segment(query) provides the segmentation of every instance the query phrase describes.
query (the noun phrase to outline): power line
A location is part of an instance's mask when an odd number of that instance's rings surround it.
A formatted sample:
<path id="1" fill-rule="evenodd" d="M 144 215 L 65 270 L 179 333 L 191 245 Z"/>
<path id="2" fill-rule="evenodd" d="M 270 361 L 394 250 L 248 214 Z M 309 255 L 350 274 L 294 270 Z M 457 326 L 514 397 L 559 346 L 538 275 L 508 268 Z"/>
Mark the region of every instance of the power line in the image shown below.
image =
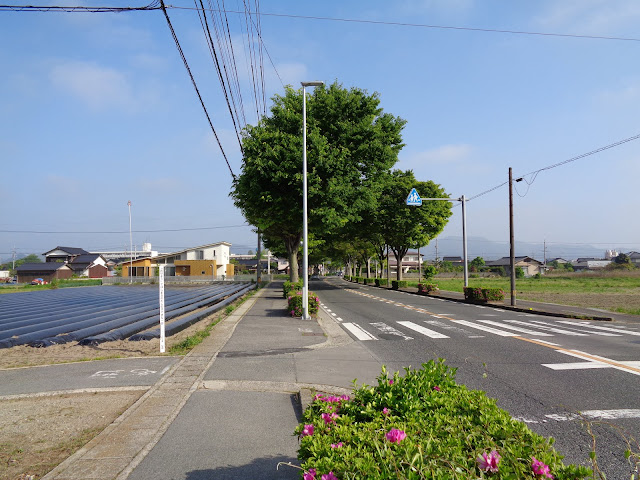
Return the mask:
<path id="1" fill-rule="evenodd" d="M 41 234 L 118 234 L 129 233 L 129 230 L 123 231 L 46 231 L 24 230 L 0 230 L 0 233 L 18 233 Z M 250 226 L 247 224 L 242 224 L 240 225 L 232 225 L 220 226 L 204 227 L 190 228 L 168 229 L 146 230 L 131 230 L 135 233 L 148 233 L 171 232 L 196 231 L 209 230 L 228 228 L 237 228 Z"/>
<path id="2" fill-rule="evenodd" d="M 163 12 L 177 48 L 186 69 L 188 73 L 206 116 L 213 133 L 230 172 L 234 181 L 237 179 L 231 167 L 228 159 L 224 151 L 217 133 L 214 127 L 201 95 L 182 49 L 165 7 L 164 0 L 159 0 Z"/>
<path id="3" fill-rule="evenodd" d="M 149 11 L 161 9 L 160 0 L 153 0 L 149 5 L 140 7 L 98 7 L 76 6 L 29 6 L 7 5 L 0 5 L 0 11 L 12 11 L 21 12 L 25 11 L 42 12 L 57 12 L 76 13 L 80 12 L 85 13 L 116 13 L 136 11 Z"/>
<path id="4" fill-rule="evenodd" d="M 547 32 L 525 31 L 487 28 L 467 27 L 402 22 L 384 21 L 368 20 L 364 19 L 300 15 L 288 14 L 259 12 L 258 15 L 267 16 L 311 20 L 356 23 L 393 26 L 421 28 L 450 30 L 471 31 L 487 33 L 499 33 L 519 35 L 540 36 L 572 38 L 585 39 L 627 41 L 640 42 L 640 38 L 574 34 L 567 34 Z M 190 7 L 183 7 L 170 5 L 166 8 L 179 9 L 190 9 Z M 231 10 L 227 10 L 228 13 L 236 13 L 240 14 L 245 12 Z"/>
<path id="5" fill-rule="evenodd" d="M 591 151 L 545 167 L 536 170 L 523 175 L 521 179 L 529 175 L 534 175 L 530 181 L 524 180 L 530 185 L 534 182 L 538 174 L 543 171 L 552 169 L 566 164 L 601 152 L 621 145 L 635 140 L 640 139 L 640 134 L 618 141 Z M 489 193 L 509 183 L 508 181 L 500 184 L 492 188 L 471 197 L 467 201 L 472 200 Z"/>

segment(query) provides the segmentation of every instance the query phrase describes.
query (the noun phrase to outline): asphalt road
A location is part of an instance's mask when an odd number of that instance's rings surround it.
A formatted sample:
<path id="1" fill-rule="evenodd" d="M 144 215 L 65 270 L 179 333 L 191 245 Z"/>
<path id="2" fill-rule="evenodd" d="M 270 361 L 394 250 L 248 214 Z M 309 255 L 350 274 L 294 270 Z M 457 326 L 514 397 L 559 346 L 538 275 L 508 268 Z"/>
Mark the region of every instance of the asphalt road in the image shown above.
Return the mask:
<path id="1" fill-rule="evenodd" d="M 319 295 L 324 309 L 347 331 L 390 369 L 402 371 L 406 366 L 418 367 L 429 359 L 444 358 L 447 364 L 458 369 L 456 379 L 470 388 L 484 390 L 514 417 L 527 423 L 531 429 L 542 435 L 556 438 L 555 446 L 565 457 L 565 463 L 590 465 L 589 454 L 595 437 L 598 466 L 610 478 L 629 478 L 633 469 L 624 457 L 626 438 L 635 438 L 634 452 L 639 453 L 640 431 L 640 325 L 576 320 L 512 312 L 488 306 L 475 306 L 348 283 L 340 279 L 311 283 L 310 288 Z M 586 431 L 590 425 L 594 438 Z"/>
<path id="2" fill-rule="evenodd" d="M 113 388 L 139 386 L 148 387 L 155 384 L 179 359 L 179 357 L 163 357 L 131 358 L 94 361 L 36 367 L 0 370 L 0 396 L 38 394 L 48 392 L 104 388 L 108 389 Z"/>

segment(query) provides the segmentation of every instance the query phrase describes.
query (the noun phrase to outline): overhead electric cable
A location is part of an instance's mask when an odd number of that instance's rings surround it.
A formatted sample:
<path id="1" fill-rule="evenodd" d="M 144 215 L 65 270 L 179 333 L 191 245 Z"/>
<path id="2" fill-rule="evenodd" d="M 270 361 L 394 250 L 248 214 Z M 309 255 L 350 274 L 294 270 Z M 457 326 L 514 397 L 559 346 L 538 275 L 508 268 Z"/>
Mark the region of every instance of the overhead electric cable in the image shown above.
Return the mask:
<path id="1" fill-rule="evenodd" d="M 260 16 L 267 16 L 311 20 L 315 20 L 341 22 L 358 23 L 379 25 L 437 29 L 467 31 L 473 31 L 487 33 L 500 33 L 520 35 L 556 37 L 587 39 L 606 40 L 627 41 L 640 42 L 640 38 L 632 37 L 621 37 L 598 35 L 572 34 L 514 30 L 485 28 L 453 26 L 430 24 L 424 24 L 403 22 L 383 21 L 349 18 L 298 15 L 277 13 L 269 13 L 261 12 Z M 166 8 L 179 9 L 191 9 L 188 7 L 183 7 L 171 5 Z M 227 10 L 228 13 L 235 13 L 240 14 L 245 13 L 240 11 Z"/>
<path id="2" fill-rule="evenodd" d="M 540 169 L 533 171 L 521 176 L 521 178 L 533 174 L 531 181 L 526 181 L 529 185 L 533 182 L 539 173 L 543 171 L 552 169 L 557 167 L 595 154 L 621 145 L 635 140 L 640 139 L 640 134 L 624 139 L 588 152 Z M 493 191 L 509 183 L 508 180 L 490 189 L 473 196 L 466 200 L 469 201 L 477 198 Z"/>
<path id="3" fill-rule="evenodd" d="M 228 159 L 225 153 L 217 133 L 214 127 L 201 95 L 182 49 L 165 7 L 164 1 L 160 0 L 161 7 L 179 53 L 183 61 L 185 67 L 188 73 L 206 116 L 226 163 L 234 181 L 237 179 L 231 167 Z"/>
<path id="4" fill-rule="evenodd" d="M 220 84 L 222 88 L 226 103 L 228 107 L 241 152 L 242 150 L 242 143 L 240 139 L 238 127 L 234 113 L 230 102 L 226 84 L 224 78 L 214 43 L 211 35 L 204 5 L 201 0 L 200 1 L 202 12 L 202 16 L 200 16 L 200 10 L 198 10 L 198 15 L 207 40 L 208 47 L 213 60 Z"/>
<path id="5" fill-rule="evenodd" d="M 117 13 L 135 11 L 149 11 L 161 9 L 160 0 L 153 0 L 149 5 L 138 7 L 99 7 L 77 6 L 36 6 L 30 5 L 26 6 L 12 5 L 0 5 L 0 11 L 14 11 L 21 12 L 25 11 L 44 12 L 58 12 L 75 13 L 79 12 L 86 13 Z"/>
<path id="6" fill-rule="evenodd" d="M 123 231 L 46 231 L 24 230 L 0 230 L 0 233 L 19 233 L 42 234 L 118 234 L 129 233 L 129 230 Z M 237 228 L 250 226 L 247 224 L 243 224 L 239 225 L 234 225 L 190 228 L 168 229 L 146 230 L 132 230 L 132 232 L 139 233 L 149 233 L 172 232 L 195 231 L 210 230 L 228 228 Z"/>

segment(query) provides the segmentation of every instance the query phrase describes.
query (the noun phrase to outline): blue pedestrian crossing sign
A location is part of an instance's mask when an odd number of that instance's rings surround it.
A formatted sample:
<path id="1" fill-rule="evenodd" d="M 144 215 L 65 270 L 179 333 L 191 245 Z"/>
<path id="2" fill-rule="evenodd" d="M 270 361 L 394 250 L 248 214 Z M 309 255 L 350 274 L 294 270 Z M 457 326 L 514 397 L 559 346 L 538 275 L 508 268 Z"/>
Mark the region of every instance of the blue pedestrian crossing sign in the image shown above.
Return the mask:
<path id="1" fill-rule="evenodd" d="M 412 189 L 408 196 L 406 200 L 406 204 L 409 206 L 421 206 L 422 204 L 422 200 L 417 191 L 414 187 Z"/>

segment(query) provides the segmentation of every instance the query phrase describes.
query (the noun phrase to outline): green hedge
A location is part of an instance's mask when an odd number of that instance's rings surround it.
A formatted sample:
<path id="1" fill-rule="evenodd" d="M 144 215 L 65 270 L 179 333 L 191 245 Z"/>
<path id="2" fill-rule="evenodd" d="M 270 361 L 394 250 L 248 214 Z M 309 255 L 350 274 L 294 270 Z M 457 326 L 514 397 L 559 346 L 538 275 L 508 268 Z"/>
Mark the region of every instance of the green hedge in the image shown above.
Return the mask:
<path id="1" fill-rule="evenodd" d="M 432 283 L 419 283 L 418 286 L 418 292 L 421 293 L 426 293 L 428 294 L 438 290 L 439 289 L 437 285 Z"/>
<path id="2" fill-rule="evenodd" d="M 408 286 L 408 281 L 401 281 L 393 280 L 392 283 L 392 289 L 396 290 L 400 288 L 407 288 Z"/>
<path id="3" fill-rule="evenodd" d="M 372 278 L 365 278 L 364 281 L 365 284 L 370 285 L 374 285 L 376 279 Z"/>
<path id="4" fill-rule="evenodd" d="M 463 288 L 465 300 L 476 302 L 499 301 L 504 301 L 505 293 L 502 289 L 496 288 L 467 287 L 466 287 Z"/>
<path id="5" fill-rule="evenodd" d="M 287 312 L 293 317 L 301 317 L 303 313 L 303 305 L 302 292 L 298 291 L 289 296 L 288 299 Z M 316 315 L 318 311 L 319 307 L 319 299 L 313 292 L 309 291 L 308 294 L 308 311 L 309 315 Z"/>
<path id="6" fill-rule="evenodd" d="M 455 370 L 440 361 L 424 363 L 419 371 L 406 368 L 404 377 L 397 372 L 390 379 L 384 367 L 375 387 L 364 385 L 354 391 L 352 396 L 335 396 L 317 395 L 303 414 L 302 423 L 294 432 L 301 438 L 298 453 L 304 479 L 336 478 L 341 479 L 471 479 L 538 480 L 542 479 L 571 480 L 583 479 L 592 473 L 585 466 L 563 465 L 561 456 L 552 447 L 553 440 L 535 434 L 524 423 L 515 420 L 482 392 L 455 383 Z"/>
<path id="7" fill-rule="evenodd" d="M 300 290 L 303 288 L 303 279 L 299 279 L 298 281 L 294 283 L 290 281 L 285 281 L 283 284 L 283 298 L 288 298 L 291 291 Z"/>

